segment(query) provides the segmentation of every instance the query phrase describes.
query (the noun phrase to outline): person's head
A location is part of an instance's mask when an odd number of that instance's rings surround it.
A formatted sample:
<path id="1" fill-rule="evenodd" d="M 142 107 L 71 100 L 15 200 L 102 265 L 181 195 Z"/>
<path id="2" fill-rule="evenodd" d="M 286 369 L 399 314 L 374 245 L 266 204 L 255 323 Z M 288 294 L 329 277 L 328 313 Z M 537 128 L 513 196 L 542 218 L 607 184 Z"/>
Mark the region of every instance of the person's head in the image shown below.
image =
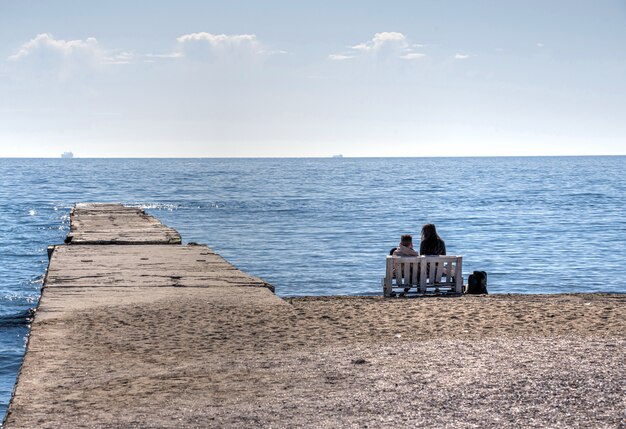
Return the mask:
<path id="1" fill-rule="evenodd" d="M 412 247 L 412 235 L 406 234 L 404 235 L 402 235 L 401 238 L 400 244 L 403 246 L 408 247 Z"/>
<path id="2" fill-rule="evenodd" d="M 427 241 L 438 238 L 438 236 L 435 225 L 433 224 L 426 224 L 422 227 L 421 236 L 422 241 Z"/>

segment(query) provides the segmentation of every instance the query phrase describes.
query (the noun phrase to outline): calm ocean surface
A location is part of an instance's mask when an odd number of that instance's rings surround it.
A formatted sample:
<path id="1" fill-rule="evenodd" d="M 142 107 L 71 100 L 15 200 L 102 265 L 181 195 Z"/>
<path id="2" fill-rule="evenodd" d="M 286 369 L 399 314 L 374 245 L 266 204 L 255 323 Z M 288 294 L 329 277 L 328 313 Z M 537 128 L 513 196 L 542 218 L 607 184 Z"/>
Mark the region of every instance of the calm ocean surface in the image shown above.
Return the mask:
<path id="1" fill-rule="evenodd" d="M 473 270 L 487 270 L 490 293 L 548 293 L 606 291 L 626 293 L 626 157 L 557 157 L 551 158 L 319 159 L 136 159 L 114 160 L 82 159 L 0 159 L 0 418 L 4 413 L 23 354 L 30 310 L 36 306 L 47 261 L 46 245 L 62 242 L 68 230 L 69 208 L 76 202 L 120 202 L 141 207 L 181 233 L 184 241 L 204 242 L 237 266 L 272 283 L 280 296 L 380 294 L 385 255 L 404 232 L 418 236 L 422 223 L 435 222 L 450 254 L 464 255 L 464 279 Z"/>

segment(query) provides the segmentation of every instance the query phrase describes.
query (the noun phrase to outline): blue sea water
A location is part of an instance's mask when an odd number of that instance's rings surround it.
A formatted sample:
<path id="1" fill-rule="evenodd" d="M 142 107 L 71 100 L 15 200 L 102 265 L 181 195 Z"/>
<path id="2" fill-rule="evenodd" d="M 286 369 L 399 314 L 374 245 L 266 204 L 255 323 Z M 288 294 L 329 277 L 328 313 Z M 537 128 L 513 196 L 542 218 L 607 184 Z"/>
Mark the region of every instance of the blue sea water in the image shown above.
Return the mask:
<path id="1" fill-rule="evenodd" d="M 47 262 L 46 246 L 62 242 L 68 230 L 69 210 L 75 202 L 120 202 L 141 207 L 181 233 L 184 241 L 204 242 L 237 266 L 272 283 L 280 296 L 380 294 L 385 256 L 404 232 L 417 236 L 423 223 L 435 223 L 451 254 L 463 255 L 465 278 L 474 269 L 488 271 L 490 293 L 626 292 L 626 157 L 541 157 L 535 158 L 224 159 L 0 159 L 0 416 L 4 413 L 24 351 L 31 309 L 36 306 Z"/>

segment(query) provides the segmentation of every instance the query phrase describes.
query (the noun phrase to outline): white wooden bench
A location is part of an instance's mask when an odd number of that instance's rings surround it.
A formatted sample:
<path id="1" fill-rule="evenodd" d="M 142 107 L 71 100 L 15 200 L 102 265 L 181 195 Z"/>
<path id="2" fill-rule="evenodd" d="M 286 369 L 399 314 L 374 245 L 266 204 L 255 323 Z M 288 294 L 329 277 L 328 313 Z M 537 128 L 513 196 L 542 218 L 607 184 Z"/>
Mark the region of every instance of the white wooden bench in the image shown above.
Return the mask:
<path id="1" fill-rule="evenodd" d="M 386 274 L 383 282 L 384 296 L 388 297 L 393 295 L 395 288 L 404 293 L 406 289 L 413 289 L 417 292 L 424 294 L 430 289 L 442 290 L 447 289 L 456 294 L 462 294 L 463 290 L 462 263 L 462 256 L 421 256 L 411 257 L 387 256 L 386 263 Z"/>

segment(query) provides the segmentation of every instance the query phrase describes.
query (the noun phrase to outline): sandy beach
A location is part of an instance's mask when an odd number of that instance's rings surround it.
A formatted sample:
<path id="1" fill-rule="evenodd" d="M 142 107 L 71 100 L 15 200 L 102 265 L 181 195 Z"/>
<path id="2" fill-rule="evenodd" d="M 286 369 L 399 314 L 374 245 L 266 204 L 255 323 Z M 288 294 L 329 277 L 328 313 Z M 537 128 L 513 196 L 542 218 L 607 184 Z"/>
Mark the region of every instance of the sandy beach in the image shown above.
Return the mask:
<path id="1" fill-rule="evenodd" d="M 248 288 L 257 299 L 242 302 L 239 296 L 219 288 L 160 288 L 147 295 L 139 288 L 126 288 L 116 303 L 105 300 L 106 288 L 94 288 L 89 295 L 77 295 L 72 309 L 64 308 L 64 316 L 42 319 L 45 330 L 56 332 L 43 343 L 31 344 L 29 354 L 46 353 L 45 368 L 35 368 L 46 378 L 25 386 L 12 411 L 30 416 L 24 427 L 59 427 L 60 420 L 50 420 L 50 415 L 61 416 L 64 427 L 116 428 L 129 427 L 285 427 L 477 427 L 624 427 L 626 372 L 626 295 L 594 294 L 564 295 L 504 295 L 384 299 L 380 297 L 326 297 L 287 299 L 277 305 L 264 288 Z M 73 355 L 71 360 L 61 358 L 69 350 Z"/>

